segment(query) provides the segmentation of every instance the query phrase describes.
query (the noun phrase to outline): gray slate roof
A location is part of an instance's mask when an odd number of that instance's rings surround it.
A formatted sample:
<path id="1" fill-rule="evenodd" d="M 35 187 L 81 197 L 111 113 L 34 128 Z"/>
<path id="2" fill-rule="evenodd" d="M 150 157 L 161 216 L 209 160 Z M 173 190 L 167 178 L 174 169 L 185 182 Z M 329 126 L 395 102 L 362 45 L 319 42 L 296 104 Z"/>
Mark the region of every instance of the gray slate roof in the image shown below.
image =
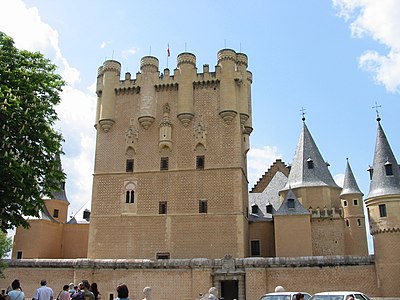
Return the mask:
<path id="1" fill-rule="evenodd" d="M 345 173 L 343 187 L 342 191 L 340 195 L 359 194 L 363 195 L 363 194 L 359 188 L 351 168 L 348 160 L 347 160 Z"/>
<path id="2" fill-rule="evenodd" d="M 287 178 L 282 172 L 278 171 L 274 176 L 268 185 L 263 192 L 259 193 L 249 193 L 249 210 L 251 213 L 251 207 L 256 204 L 259 208 L 259 212 L 257 215 L 253 214 L 249 214 L 250 220 L 254 220 L 262 218 L 272 218 L 272 214 L 266 213 L 266 205 L 271 203 L 275 211 L 278 209 L 281 203 L 280 202 L 279 191 L 284 187 L 287 182 Z"/>
<path id="3" fill-rule="evenodd" d="M 308 210 L 304 208 L 297 198 L 292 190 L 289 190 L 287 194 L 286 195 L 285 199 L 282 203 L 278 210 L 275 212 L 274 216 L 281 215 L 309 215 L 311 214 Z M 289 204 L 290 201 L 293 201 L 293 208 L 290 208 L 288 204 Z"/>
<path id="4" fill-rule="evenodd" d="M 367 199 L 380 196 L 387 195 L 400 195 L 400 173 L 398 164 L 387 139 L 382 127 L 378 120 L 378 125 L 376 142 L 375 149 L 373 167 L 373 174 L 372 179 L 370 183 L 370 189 L 368 194 Z M 385 166 L 388 163 L 392 164 L 393 175 L 386 175 Z"/>
<path id="5" fill-rule="evenodd" d="M 335 182 L 329 170 L 327 165 L 319 151 L 304 121 L 302 131 L 299 139 L 297 148 L 289 176 L 287 185 L 285 186 L 285 190 L 292 188 L 318 186 L 324 186 L 339 187 Z M 314 166 L 312 169 L 308 168 L 308 160 L 312 160 Z"/>

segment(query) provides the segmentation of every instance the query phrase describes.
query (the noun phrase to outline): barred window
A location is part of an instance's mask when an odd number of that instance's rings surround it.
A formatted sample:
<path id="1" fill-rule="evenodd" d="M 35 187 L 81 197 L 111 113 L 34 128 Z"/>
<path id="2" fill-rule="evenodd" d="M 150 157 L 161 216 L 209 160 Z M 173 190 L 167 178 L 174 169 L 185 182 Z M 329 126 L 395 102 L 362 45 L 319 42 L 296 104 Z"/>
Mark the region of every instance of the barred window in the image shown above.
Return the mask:
<path id="1" fill-rule="evenodd" d="M 160 201 L 159 204 L 159 214 L 167 214 L 167 201 Z"/>
<path id="2" fill-rule="evenodd" d="M 208 205 L 207 200 L 199 200 L 199 213 L 207 213 L 208 209 Z"/>
<path id="3" fill-rule="evenodd" d="M 133 172 L 134 168 L 134 160 L 132 159 L 127 159 L 126 162 L 126 172 Z"/>
<path id="4" fill-rule="evenodd" d="M 169 158 L 167 157 L 161 157 L 160 166 L 160 170 L 168 170 L 169 168 Z"/>
<path id="5" fill-rule="evenodd" d="M 261 252 L 260 254 L 260 241 L 258 240 L 251 240 L 251 256 L 260 256 Z"/>
<path id="6" fill-rule="evenodd" d="M 203 155 L 199 155 L 201 156 L 196 156 L 196 169 L 204 169 L 205 165 L 205 156 Z"/>

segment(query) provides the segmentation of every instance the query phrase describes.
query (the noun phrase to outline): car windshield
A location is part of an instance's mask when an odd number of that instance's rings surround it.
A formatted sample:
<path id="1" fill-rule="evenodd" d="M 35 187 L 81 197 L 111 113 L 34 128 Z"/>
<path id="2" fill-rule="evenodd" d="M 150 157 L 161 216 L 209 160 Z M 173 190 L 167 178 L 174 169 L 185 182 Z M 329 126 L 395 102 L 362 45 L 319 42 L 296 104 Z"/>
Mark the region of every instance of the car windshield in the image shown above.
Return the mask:
<path id="1" fill-rule="evenodd" d="M 310 299 L 313 300 L 343 300 L 343 295 L 315 295 Z"/>
<path id="2" fill-rule="evenodd" d="M 286 294 L 278 295 L 280 294 L 276 294 L 272 295 L 265 295 L 258 300 L 293 300 L 295 294 L 291 295 Z M 308 300 L 310 297 L 311 296 L 307 294 L 303 294 L 304 296 L 304 300 Z"/>
<path id="3" fill-rule="evenodd" d="M 267 295 L 262 297 L 261 296 L 260 300 L 292 300 L 290 295 Z"/>
<path id="4" fill-rule="evenodd" d="M 348 296 L 351 296 L 348 294 L 344 294 L 342 295 L 315 295 L 309 300 L 346 300 Z M 365 295 L 364 295 L 357 293 L 353 293 L 355 294 L 350 294 L 355 296 L 355 300 L 371 300 Z"/>

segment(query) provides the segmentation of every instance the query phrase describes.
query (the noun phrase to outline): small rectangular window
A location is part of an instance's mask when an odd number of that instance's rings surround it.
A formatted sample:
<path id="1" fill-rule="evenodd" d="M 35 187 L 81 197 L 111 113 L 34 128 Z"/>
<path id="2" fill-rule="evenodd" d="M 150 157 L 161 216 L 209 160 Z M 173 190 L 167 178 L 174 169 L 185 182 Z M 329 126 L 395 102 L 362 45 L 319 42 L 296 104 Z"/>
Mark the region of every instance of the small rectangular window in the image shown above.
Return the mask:
<path id="1" fill-rule="evenodd" d="M 251 256 L 260 256 L 260 241 L 258 240 L 251 240 Z"/>
<path id="2" fill-rule="evenodd" d="M 58 209 L 54 209 L 53 213 L 53 217 L 56 218 L 60 217 L 59 216 L 59 210 Z"/>
<path id="3" fill-rule="evenodd" d="M 160 166 L 160 170 L 168 170 L 169 168 L 169 158 L 167 157 L 161 157 Z"/>
<path id="4" fill-rule="evenodd" d="M 353 199 L 353 204 L 354 206 L 358 206 L 358 199 Z"/>
<path id="5" fill-rule="evenodd" d="M 379 207 L 379 213 L 381 218 L 383 217 L 387 217 L 386 204 L 380 204 Z"/>
<path id="6" fill-rule="evenodd" d="M 133 172 L 134 168 L 134 160 L 132 159 L 127 159 L 126 162 L 126 172 Z"/>
<path id="7" fill-rule="evenodd" d="M 208 205 L 207 200 L 199 200 L 199 213 L 207 213 L 208 210 L 207 203 Z"/>
<path id="8" fill-rule="evenodd" d="M 159 214 L 167 214 L 167 202 L 165 201 L 160 201 L 159 204 Z"/>
<path id="9" fill-rule="evenodd" d="M 204 169 L 205 165 L 205 156 L 203 155 L 199 156 L 196 156 L 196 169 Z"/>
<path id="10" fill-rule="evenodd" d="M 272 204 L 267 204 L 266 207 L 266 212 L 270 214 L 274 213 L 273 212 L 273 208 Z"/>
<path id="11" fill-rule="evenodd" d="M 157 253 L 156 255 L 156 259 L 170 259 L 170 253 Z"/>
<path id="12" fill-rule="evenodd" d="M 20 259 L 22 259 L 23 255 L 23 252 L 21 251 L 17 251 L 17 257 L 15 258 Z"/>
<path id="13" fill-rule="evenodd" d="M 385 168 L 386 176 L 391 176 L 393 175 L 393 171 L 392 164 L 387 162 L 386 164 L 385 162 Z"/>
<path id="14" fill-rule="evenodd" d="M 295 204 L 294 199 L 289 199 L 288 198 L 287 205 L 289 209 L 294 209 L 295 208 Z"/>
<path id="15" fill-rule="evenodd" d="M 357 226 L 361 226 L 362 225 L 361 220 L 362 219 L 357 219 Z"/>
<path id="16" fill-rule="evenodd" d="M 250 213 L 254 214 L 258 214 L 259 209 L 258 205 L 255 204 L 251 206 L 251 207 L 252 212 Z"/>
<path id="17" fill-rule="evenodd" d="M 343 206 L 346 207 L 347 207 L 348 203 L 347 204 L 347 200 L 343 200 Z"/>
<path id="18" fill-rule="evenodd" d="M 114 299 L 114 295 L 115 294 L 111 293 L 109 295 L 109 300 L 113 300 Z"/>
<path id="19" fill-rule="evenodd" d="M 345 222 L 347 227 L 350 227 L 350 223 L 348 219 L 346 219 Z"/>

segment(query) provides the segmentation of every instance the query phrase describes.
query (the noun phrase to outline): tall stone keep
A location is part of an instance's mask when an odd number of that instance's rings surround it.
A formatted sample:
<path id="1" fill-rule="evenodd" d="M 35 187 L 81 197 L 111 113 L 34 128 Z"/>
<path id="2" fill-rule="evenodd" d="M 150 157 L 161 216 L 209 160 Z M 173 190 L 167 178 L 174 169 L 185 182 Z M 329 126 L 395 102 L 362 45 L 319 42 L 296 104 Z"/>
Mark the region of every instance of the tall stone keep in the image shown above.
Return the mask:
<path id="1" fill-rule="evenodd" d="M 248 234 L 248 183 L 246 171 L 246 155 L 249 148 L 249 137 L 252 130 L 251 113 L 251 89 L 252 75 L 247 69 L 247 55 L 223 48 L 218 54 L 218 62 L 214 72 L 210 71 L 208 65 L 204 65 L 202 74 L 197 72 L 195 55 L 191 53 L 180 53 L 177 58 L 177 67 L 171 75 L 169 68 L 160 73 L 158 59 L 151 56 L 142 57 L 140 70 L 133 79 L 128 72 L 123 80 L 120 79 L 120 64 L 115 61 L 107 61 L 100 67 L 97 86 L 98 103 L 95 127 L 97 131 L 91 217 L 89 232 L 88 258 L 190 258 L 197 257 L 220 258 L 227 254 L 233 257 L 245 257 L 249 255 Z"/>

